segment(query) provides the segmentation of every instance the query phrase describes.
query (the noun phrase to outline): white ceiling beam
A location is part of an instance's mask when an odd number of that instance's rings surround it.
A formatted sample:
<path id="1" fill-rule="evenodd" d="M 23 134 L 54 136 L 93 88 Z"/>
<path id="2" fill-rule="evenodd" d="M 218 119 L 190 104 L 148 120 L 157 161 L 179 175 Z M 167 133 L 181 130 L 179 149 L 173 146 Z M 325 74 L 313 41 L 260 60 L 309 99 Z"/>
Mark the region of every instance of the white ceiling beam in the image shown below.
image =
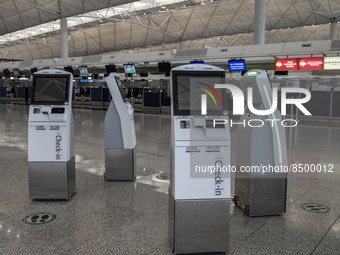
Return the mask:
<path id="1" fill-rule="evenodd" d="M 209 18 L 209 19 L 204 28 L 201 34 L 201 37 L 203 37 L 209 26 L 211 21 L 215 15 L 216 12 L 219 6 L 219 4 L 218 2 L 215 6 L 215 7 Z"/>
<path id="2" fill-rule="evenodd" d="M 13 0 L 13 1 L 27 5 L 31 7 L 39 9 L 43 11 L 45 11 L 56 16 L 60 18 L 61 16 L 62 18 L 61 14 L 50 10 L 39 6 L 37 5 L 35 5 L 23 0 Z"/>
<path id="3" fill-rule="evenodd" d="M 180 35 L 180 40 L 183 40 L 184 38 L 184 36 L 186 32 L 188 26 L 191 20 L 193 14 L 195 10 L 195 8 L 191 8 L 191 11 L 188 17 L 185 27 L 183 28 L 183 32 L 181 36 Z"/>
<path id="4" fill-rule="evenodd" d="M 145 39 L 144 45 L 147 46 L 148 45 L 148 41 L 149 37 L 148 39 L 149 31 L 151 30 L 147 29 Z M 151 20 L 149 19 L 147 20 L 149 21 L 148 26 L 152 25 L 151 24 Z M 163 39 L 165 37 L 165 33 L 164 35 Z"/>
<path id="5" fill-rule="evenodd" d="M 13 0 L 13 4 L 16 10 L 18 17 L 19 15 L 19 20 L 22 27 L 24 26 L 24 24 L 20 13 L 17 6 L 16 1 Z"/>
<path id="6" fill-rule="evenodd" d="M 322 2 L 319 1 L 321 0 L 314 0 L 315 2 L 319 4 L 319 5 L 326 13 L 330 18 L 333 18 L 333 16 L 331 12 L 324 7 L 324 3 L 327 1 L 325 0 Z"/>
<path id="7" fill-rule="evenodd" d="M 238 7 L 235 11 L 232 17 L 228 23 L 222 34 L 223 35 L 225 35 L 230 27 L 231 27 L 233 21 L 236 17 L 237 16 L 239 11 L 245 3 L 246 0 L 242 0 L 244 1 L 240 2 Z"/>
<path id="8" fill-rule="evenodd" d="M 172 10 L 169 16 L 168 17 L 170 18 L 165 19 L 168 21 L 164 30 L 166 32 L 167 32 L 170 22 L 173 16 L 171 15 L 173 15 L 173 11 Z M 164 42 L 166 36 L 165 32 L 163 35 L 162 42 Z M 163 21 L 162 25 L 164 23 Z"/>
<path id="9" fill-rule="evenodd" d="M 128 46 L 129 44 L 128 48 L 131 48 L 132 35 L 133 27 L 132 18 L 131 20 L 130 29 L 129 39 L 129 43 Z"/>

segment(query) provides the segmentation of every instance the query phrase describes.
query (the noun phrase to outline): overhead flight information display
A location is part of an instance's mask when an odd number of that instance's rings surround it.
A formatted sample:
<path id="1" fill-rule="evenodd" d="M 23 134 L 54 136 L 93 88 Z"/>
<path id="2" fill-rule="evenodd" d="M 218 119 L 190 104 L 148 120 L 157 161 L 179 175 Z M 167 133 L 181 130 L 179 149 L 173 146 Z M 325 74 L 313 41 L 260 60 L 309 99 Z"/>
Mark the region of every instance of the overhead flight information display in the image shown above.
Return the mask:
<path id="1" fill-rule="evenodd" d="M 246 64 L 244 59 L 240 59 L 238 60 L 229 60 L 228 63 L 228 67 L 230 72 L 245 72 L 246 70 Z"/>

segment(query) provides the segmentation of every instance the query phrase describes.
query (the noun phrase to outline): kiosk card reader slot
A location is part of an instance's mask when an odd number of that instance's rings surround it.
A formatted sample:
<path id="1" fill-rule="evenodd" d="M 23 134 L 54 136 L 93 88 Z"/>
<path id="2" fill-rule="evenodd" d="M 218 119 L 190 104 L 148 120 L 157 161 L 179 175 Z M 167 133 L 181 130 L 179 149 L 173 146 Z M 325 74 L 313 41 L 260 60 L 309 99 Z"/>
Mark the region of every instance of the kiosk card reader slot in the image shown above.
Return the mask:
<path id="1" fill-rule="evenodd" d="M 192 253 L 228 252 L 230 196 L 230 174 L 219 171 L 218 167 L 228 166 L 230 162 L 230 131 L 228 125 L 223 125 L 218 128 L 213 127 L 214 119 L 221 119 L 228 120 L 225 97 L 225 91 L 214 89 L 214 84 L 224 83 L 225 71 L 220 68 L 204 64 L 186 65 L 174 68 L 171 72 L 172 116 L 171 149 L 171 176 L 169 192 L 169 215 L 168 231 L 170 243 L 175 254 Z M 201 115 L 201 97 L 204 93 L 212 95 L 207 102 L 207 115 Z M 207 169 L 216 169 L 216 171 L 211 171 Z"/>
<path id="2" fill-rule="evenodd" d="M 106 81 L 112 97 L 108 110 L 105 117 L 105 180 L 119 181 L 128 180 L 133 181 L 136 177 L 135 167 L 136 163 L 136 153 L 135 149 L 136 145 L 136 138 L 134 120 L 134 110 L 132 106 L 128 101 L 122 87 L 118 74 L 112 72 L 106 79 Z"/>
<path id="3" fill-rule="evenodd" d="M 75 165 L 73 133 L 72 97 L 73 75 L 64 71 L 48 69 L 36 72 L 33 77 L 33 93 L 29 111 L 28 132 L 28 165 L 29 199 L 69 199 L 75 191 Z"/>
<path id="4" fill-rule="evenodd" d="M 237 128 L 236 159 L 238 168 L 242 166 L 269 166 L 274 167 L 287 166 L 287 154 L 285 129 L 281 124 L 282 118 L 280 112 L 276 109 L 272 114 L 259 116 L 251 113 L 247 107 L 244 114 L 239 121 L 247 123 L 253 119 L 261 120 L 264 125 L 260 127 L 243 126 L 239 125 Z M 259 216 L 280 214 L 285 213 L 286 207 L 287 174 L 282 172 L 263 172 L 243 173 L 237 172 L 235 175 L 235 196 L 233 200 L 236 205 L 243 209 L 246 214 L 250 216 Z M 270 81 L 266 72 L 261 70 L 253 70 L 248 72 L 241 79 L 241 88 L 245 96 L 249 88 L 253 89 L 253 104 L 255 108 L 259 110 L 270 109 L 272 105 L 272 87 Z M 271 120 L 276 120 L 273 124 Z"/>

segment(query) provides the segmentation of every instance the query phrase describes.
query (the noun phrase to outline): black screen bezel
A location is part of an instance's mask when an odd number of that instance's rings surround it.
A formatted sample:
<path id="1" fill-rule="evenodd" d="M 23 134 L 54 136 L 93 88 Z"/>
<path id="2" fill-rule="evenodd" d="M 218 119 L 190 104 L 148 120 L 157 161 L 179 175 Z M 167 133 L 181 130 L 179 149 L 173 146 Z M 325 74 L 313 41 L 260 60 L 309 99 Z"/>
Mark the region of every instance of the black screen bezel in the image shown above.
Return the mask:
<path id="1" fill-rule="evenodd" d="M 107 64 L 109 65 L 105 65 L 106 72 L 109 76 L 110 74 L 111 73 L 117 72 L 117 70 L 116 65 L 112 64 Z"/>
<path id="2" fill-rule="evenodd" d="M 288 74 L 288 70 L 276 70 L 275 72 L 274 70 L 274 75 L 282 75 L 287 76 Z"/>
<path id="3" fill-rule="evenodd" d="M 10 74 L 10 73 L 9 69 L 5 68 L 7 69 L 3 69 L 3 74 L 5 78 L 9 79 L 11 75 Z"/>
<path id="4" fill-rule="evenodd" d="M 171 63 L 169 62 L 158 62 L 158 69 L 159 73 L 170 73 L 172 68 Z"/>
<path id="5" fill-rule="evenodd" d="M 178 96 L 177 98 L 178 93 L 177 80 L 178 76 L 192 76 L 193 78 L 202 77 L 217 77 L 223 79 L 225 78 L 225 72 L 223 71 L 192 71 L 188 70 L 184 71 L 185 70 L 181 71 L 172 71 L 172 104 L 174 115 L 175 116 L 194 116 L 192 115 L 198 116 L 202 115 L 201 111 L 187 110 L 179 110 L 178 107 Z M 207 115 L 215 115 L 213 116 L 223 115 L 220 111 L 208 110 Z M 223 100 L 223 104 L 226 104 L 225 100 Z"/>
<path id="6" fill-rule="evenodd" d="M 57 75 L 49 74 L 38 74 L 33 76 L 32 90 L 31 105 L 64 105 L 64 104 L 69 102 L 69 98 L 70 82 L 70 75 L 68 74 L 55 74 Z M 36 86 L 35 87 L 36 79 L 38 78 L 66 78 L 67 80 L 67 87 L 65 93 L 65 101 L 52 101 L 54 102 L 48 101 L 37 101 L 34 99 Z"/>
<path id="7" fill-rule="evenodd" d="M 31 67 L 31 74 L 32 76 L 35 72 L 39 71 L 37 67 L 33 67 L 32 69 Z"/>
<path id="8" fill-rule="evenodd" d="M 122 87 L 121 87 L 119 83 L 122 83 L 121 82 L 119 77 L 114 77 L 116 81 L 117 86 L 120 92 L 120 94 L 122 98 L 122 99 L 124 103 L 126 98 L 127 100 L 127 98 L 124 92 Z M 119 82 L 118 81 L 119 79 Z"/>
<path id="9" fill-rule="evenodd" d="M 64 71 L 70 72 L 70 73 L 74 74 L 74 70 L 72 66 L 65 66 L 64 69 Z"/>

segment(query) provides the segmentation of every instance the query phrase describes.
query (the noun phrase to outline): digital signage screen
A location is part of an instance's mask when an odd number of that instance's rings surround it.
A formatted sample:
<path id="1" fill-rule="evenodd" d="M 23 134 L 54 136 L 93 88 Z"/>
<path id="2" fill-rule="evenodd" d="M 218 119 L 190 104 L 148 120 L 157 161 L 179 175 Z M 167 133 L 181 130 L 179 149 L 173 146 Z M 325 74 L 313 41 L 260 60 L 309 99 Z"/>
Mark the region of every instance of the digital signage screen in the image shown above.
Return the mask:
<path id="1" fill-rule="evenodd" d="M 21 73 L 19 69 L 15 68 L 17 69 L 13 69 L 13 76 L 16 77 L 21 77 Z"/>
<path id="2" fill-rule="evenodd" d="M 80 76 L 85 77 L 83 76 L 88 76 L 89 72 L 89 71 L 87 66 L 79 66 L 79 72 Z"/>
<path id="3" fill-rule="evenodd" d="M 246 64 L 244 59 L 241 59 L 237 60 L 229 60 L 228 63 L 229 72 L 245 72 L 246 70 Z"/>
<path id="4" fill-rule="evenodd" d="M 283 59 L 276 59 L 275 62 L 275 71 L 293 71 L 298 70 L 298 59 L 296 58 L 287 58 Z"/>
<path id="5" fill-rule="evenodd" d="M 340 70 L 340 57 L 325 57 L 324 60 L 324 70 Z"/>
<path id="6" fill-rule="evenodd" d="M 300 58 L 299 61 L 299 70 L 323 70 L 324 64 L 324 58 L 322 57 L 317 57 L 313 58 Z"/>
<path id="7" fill-rule="evenodd" d="M 133 64 L 124 64 L 124 70 L 126 74 L 135 74 L 136 72 L 135 65 Z"/>

